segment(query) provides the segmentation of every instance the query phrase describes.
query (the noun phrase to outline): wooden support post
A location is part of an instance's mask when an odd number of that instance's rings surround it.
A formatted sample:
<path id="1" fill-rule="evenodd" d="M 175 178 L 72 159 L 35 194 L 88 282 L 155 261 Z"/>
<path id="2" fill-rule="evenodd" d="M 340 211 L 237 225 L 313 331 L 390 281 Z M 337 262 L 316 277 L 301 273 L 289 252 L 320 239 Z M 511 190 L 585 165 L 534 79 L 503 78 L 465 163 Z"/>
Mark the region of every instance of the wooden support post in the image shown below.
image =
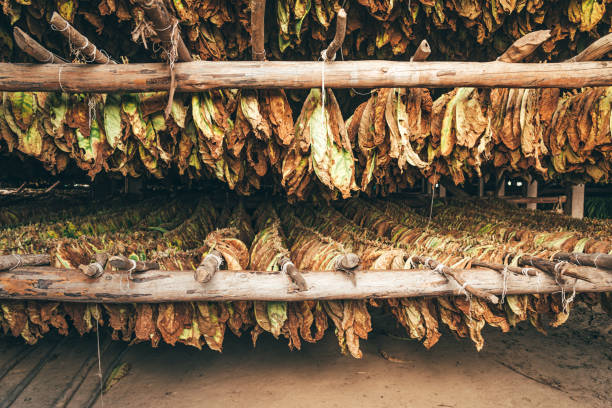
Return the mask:
<path id="1" fill-rule="evenodd" d="M 56 12 L 53 12 L 50 21 L 53 27 L 68 39 L 71 46 L 96 63 L 101 64 L 117 64 L 112 59 L 98 49 L 93 43 L 74 28 L 61 15 Z"/>
<path id="2" fill-rule="evenodd" d="M 252 56 L 254 61 L 264 61 L 266 56 L 265 49 L 265 34 L 264 30 L 266 0 L 251 0 L 250 4 L 251 14 L 251 36 Z"/>
<path id="3" fill-rule="evenodd" d="M 326 50 L 322 54 L 325 61 L 331 60 L 335 60 L 337 51 L 340 49 L 344 40 L 346 32 L 347 15 L 344 9 L 342 7 L 338 12 L 336 18 L 336 30 L 334 38 Z"/>
<path id="4" fill-rule="evenodd" d="M 538 184 L 537 180 L 532 180 L 528 183 L 527 188 L 527 197 L 537 197 L 538 193 Z M 536 210 L 537 208 L 537 203 L 527 203 L 525 208 L 532 210 Z"/>
<path id="5" fill-rule="evenodd" d="M 502 177 L 499 184 L 498 185 L 496 192 L 497 197 L 504 197 L 505 195 L 505 191 L 506 183 L 507 181 L 505 177 Z"/>
<path id="6" fill-rule="evenodd" d="M 443 185 L 439 184 L 438 183 L 439 187 L 439 197 L 441 198 L 445 198 L 447 194 L 446 188 Z"/>
<path id="7" fill-rule="evenodd" d="M 18 27 L 14 27 L 13 32 L 14 39 L 16 44 L 20 49 L 33 58 L 38 61 L 44 63 L 58 64 L 59 63 L 67 63 L 67 61 L 48 50 L 36 41 Z"/>
<path id="8" fill-rule="evenodd" d="M 480 198 L 484 197 L 484 180 L 481 176 L 479 179 L 479 186 L 478 195 Z"/>
<path id="9" fill-rule="evenodd" d="M 584 204 L 585 188 L 585 184 L 580 184 L 571 186 L 571 217 L 573 218 L 582 219 L 584 216 Z"/>
<path id="10" fill-rule="evenodd" d="M 474 87 L 538 88 L 542 87 L 565 88 L 580 88 L 590 86 L 612 86 L 612 62 L 587 62 L 536 64 L 489 62 L 408 62 L 375 60 L 377 61 L 338 61 L 325 67 L 325 85 L 331 88 L 423 87 L 435 88 Z M 0 63 L 0 91 L 59 91 L 63 89 L 67 92 L 134 92 L 167 91 L 170 84 L 170 74 L 167 64 L 159 63 L 104 65 L 76 64 L 28 64 Z M 321 87 L 320 62 L 294 61 L 194 61 L 175 64 L 176 92 L 197 92 L 221 88 L 244 88 L 259 89 L 278 88 L 297 89 L 316 88 Z"/>
<path id="11" fill-rule="evenodd" d="M 135 276 L 127 287 L 121 273 L 106 273 L 103 279 L 92 280 L 77 270 L 42 267 L 21 267 L 14 270 L 0 273 L 0 299 L 13 299 L 103 303 L 141 303 L 195 301 L 225 301 L 246 300 L 281 301 L 415 297 L 427 296 L 464 295 L 463 290 L 440 274 L 429 270 L 381 270 L 354 271 L 359 285 L 353 285 L 342 272 L 301 271 L 309 287 L 304 291 L 287 291 L 287 277 L 282 272 L 258 271 L 218 271 L 213 279 L 205 286 L 193 280 L 193 271 L 147 271 Z M 559 293 L 560 285 L 550 276 L 542 273 L 539 278 L 512 275 L 507 278 L 506 287 L 508 295 L 536 293 Z M 500 295 L 504 288 L 504 279 L 500 273 L 486 268 L 461 270 L 461 278 L 473 288 L 492 294 Z M 575 284 L 576 292 L 612 292 L 612 274 L 599 270 L 593 276 L 592 283 L 578 280 Z M 574 281 L 560 284 L 567 291 L 571 292 L 574 287 Z"/>

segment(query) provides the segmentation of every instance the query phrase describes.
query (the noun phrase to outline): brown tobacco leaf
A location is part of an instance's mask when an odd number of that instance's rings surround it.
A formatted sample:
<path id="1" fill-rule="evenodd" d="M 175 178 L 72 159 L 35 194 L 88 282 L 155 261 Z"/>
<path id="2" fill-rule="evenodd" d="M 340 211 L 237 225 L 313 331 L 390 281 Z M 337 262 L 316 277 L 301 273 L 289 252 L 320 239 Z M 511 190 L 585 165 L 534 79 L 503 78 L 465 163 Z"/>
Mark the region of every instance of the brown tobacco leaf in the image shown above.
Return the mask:
<path id="1" fill-rule="evenodd" d="M 165 342 L 171 345 L 175 345 L 182 333 L 186 325 L 191 324 L 191 316 L 189 304 L 177 303 L 163 303 L 158 305 L 158 312 L 156 324 Z"/>
<path id="2" fill-rule="evenodd" d="M 155 316 L 155 312 L 152 305 L 148 304 L 137 304 L 135 308 L 136 315 L 134 331 L 136 339 L 143 341 L 152 341 L 157 334 L 158 336 Z"/>

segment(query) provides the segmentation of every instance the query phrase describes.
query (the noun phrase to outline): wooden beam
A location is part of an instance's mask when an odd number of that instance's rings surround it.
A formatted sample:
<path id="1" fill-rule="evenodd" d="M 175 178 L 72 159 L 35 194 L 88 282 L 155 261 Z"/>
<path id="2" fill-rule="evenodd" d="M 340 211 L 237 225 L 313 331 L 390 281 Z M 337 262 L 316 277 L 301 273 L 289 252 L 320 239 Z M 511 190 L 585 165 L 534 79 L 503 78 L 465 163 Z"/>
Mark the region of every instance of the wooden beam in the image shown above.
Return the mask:
<path id="1" fill-rule="evenodd" d="M 527 34 L 515 41 L 501 56 L 497 58 L 497 61 L 504 62 L 517 62 L 522 60 L 534 52 L 540 45 L 551 37 L 551 30 L 539 30 Z"/>
<path id="2" fill-rule="evenodd" d="M 178 29 L 178 22 L 174 16 L 170 16 L 162 2 L 157 0 L 136 0 L 137 5 L 138 4 L 144 9 L 147 16 L 153 23 L 153 27 L 159 38 L 167 48 L 172 43 L 173 29 L 176 24 L 176 29 Z M 177 45 L 176 43 L 178 60 L 186 62 L 193 61 L 193 59 L 180 34 L 176 36 Z"/>
<path id="3" fill-rule="evenodd" d="M 411 62 L 415 62 L 424 61 L 428 58 L 431 53 L 431 49 L 429 44 L 428 44 L 427 40 L 422 40 L 414 54 L 410 59 Z"/>
<path id="4" fill-rule="evenodd" d="M 596 268 L 600 268 L 607 269 L 612 271 L 612 254 L 596 253 L 591 254 L 559 252 L 553 255 L 553 259 L 556 261 L 567 261 L 577 265 L 591 266 Z"/>
<path id="5" fill-rule="evenodd" d="M 600 59 L 608 53 L 612 51 L 612 33 L 611 33 L 597 40 L 577 55 L 567 60 L 567 62 L 571 62 L 592 61 Z"/>
<path id="6" fill-rule="evenodd" d="M 525 197 L 503 196 L 498 197 L 506 201 L 518 204 L 549 204 L 564 203 L 568 200 L 566 194 L 561 196 L 549 197 Z"/>
<path id="7" fill-rule="evenodd" d="M 535 64 L 492 62 L 405 62 L 383 61 L 337 61 L 327 64 L 325 71 L 325 85 L 331 88 L 416 87 L 446 88 L 455 87 L 508 87 L 529 88 L 548 87 L 579 88 L 587 86 L 612 86 L 612 62 L 591 62 Z M 89 65 L 85 64 L 28 64 L 0 63 L 0 91 L 59 91 L 63 89 L 67 92 L 129 92 L 164 91 L 169 88 L 170 74 L 167 65 L 162 63 Z M 196 92 L 216 88 L 252 88 L 256 89 L 279 88 L 299 89 L 321 87 L 320 62 L 301 61 L 297 62 L 275 61 L 266 62 L 238 61 L 229 62 L 196 61 L 175 64 L 177 92 Z"/>
<path id="8" fill-rule="evenodd" d="M 251 43 L 253 60 L 258 61 L 264 61 L 266 56 L 265 49 L 265 12 L 266 0 L 251 0 L 250 4 L 251 14 Z"/>
<path id="9" fill-rule="evenodd" d="M 15 254 L 10 255 L 4 255 L 0 256 L 0 271 L 15 269 L 21 266 L 31 266 L 50 265 L 50 258 L 48 254 L 25 255 Z"/>
<path id="10" fill-rule="evenodd" d="M 14 27 L 13 34 L 16 45 L 27 54 L 36 60 L 43 63 L 49 63 L 53 64 L 60 63 L 67 63 L 67 61 L 48 50 L 32 38 L 18 27 Z"/>
<path id="11" fill-rule="evenodd" d="M 125 274 L 108 272 L 99 279 L 90 279 L 79 271 L 46 267 L 28 267 L 0 273 L 0 299 L 17 299 L 107 303 L 140 303 L 194 301 L 227 301 L 238 300 L 293 301 L 312 299 L 350 299 L 458 295 L 463 293 L 460 287 L 440 274 L 429 270 L 415 270 L 355 271 L 356 286 L 341 272 L 301 272 L 309 288 L 304 291 L 292 291 L 289 278 L 281 272 L 252 271 L 218 271 L 208 284 L 202 285 L 194 280 L 193 271 L 145 271 L 127 284 Z M 560 287 L 549 275 L 543 275 L 538 278 L 512 275 L 507 278 L 507 294 L 555 293 L 560 291 Z M 485 268 L 479 269 L 461 270 L 461 276 L 471 287 L 497 295 L 503 292 L 503 276 L 498 272 Z M 612 292 L 612 274 L 598 270 L 598 275 L 593 274 L 593 283 L 577 280 L 575 287 L 577 292 Z M 575 285 L 571 282 L 564 285 L 565 291 L 571 291 Z"/>
<path id="12" fill-rule="evenodd" d="M 53 27 L 68 39 L 71 48 L 73 48 L 77 50 L 97 64 L 117 64 L 110 57 L 102 52 L 86 37 L 77 30 L 57 12 L 53 12 L 50 22 Z"/>
<path id="13" fill-rule="evenodd" d="M 332 61 L 336 59 L 336 54 L 342 45 L 346 34 L 347 14 L 342 7 L 338 12 L 336 18 L 336 31 L 333 40 L 324 52 L 323 51 L 324 60 L 328 61 Z"/>

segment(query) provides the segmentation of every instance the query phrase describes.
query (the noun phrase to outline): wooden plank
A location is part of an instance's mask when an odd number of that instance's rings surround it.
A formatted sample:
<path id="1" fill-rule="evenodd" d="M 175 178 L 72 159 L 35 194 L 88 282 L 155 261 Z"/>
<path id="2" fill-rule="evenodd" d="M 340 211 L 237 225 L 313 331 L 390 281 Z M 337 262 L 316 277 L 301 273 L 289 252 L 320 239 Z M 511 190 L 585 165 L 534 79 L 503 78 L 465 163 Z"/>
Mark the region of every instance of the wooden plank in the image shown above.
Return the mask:
<path id="1" fill-rule="evenodd" d="M 115 303 L 143 303 L 181 301 L 227 301 L 238 300 L 293 301 L 312 299 L 347 299 L 458 295 L 465 292 L 455 283 L 450 282 L 439 273 L 429 270 L 355 271 L 355 285 L 341 272 L 301 272 L 309 288 L 304 291 L 294 291 L 288 277 L 280 272 L 218 271 L 208 284 L 202 285 L 194 280 L 192 271 L 146 271 L 128 283 L 126 274 L 108 272 L 98 280 L 89 279 L 79 271 L 44 267 L 28 267 L 0 273 L 0 299 L 30 299 L 78 302 Z M 509 276 L 507 282 L 507 294 L 544 293 L 559 292 L 560 286 L 549 276 L 542 273 L 540 277 Z M 488 268 L 461 270 L 461 277 L 474 288 L 498 295 L 502 293 L 503 279 L 501 274 Z M 612 291 L 612 274 L 602 271 L 594 271 L 590 276 L 593 283 L 578 280 L 575 285 L 577 292 L 603 292 Z M 574 279 L 567 279 L 564 290 L 571 291 L 574 286 Z"/>
<path id="2" fill-rule="evenodd" d="M 469 86 L 480 87 L 510 87 L 529 88 L 548 87 L 579 88 L 587 86 L 612 86 L 612 62 L 587 62 L 536 64 L 493 62 L 398 62 L 382 61 L 338 61 L 325 63 L 325 85 L 331 88 L 416 87 L 444 88 Z M 168 90 L 170 83 L 170 75 L 167 65 L 162 63 L 89 65 L 85 64 L 32 64 L 0 63 L 0 91 L 58 91 L 63 89 L 67 92 L 131 92 Z M 322 62 L 252 61 L 195 61 L 175 64 L 177 92 L 197 92 L 214 88 L 285 88 L 294 89 L 320 87 Z"/>
<path id="3" fill-rule="evenodd" d="M 527 203 L 534 204 L 532 203 L 539 204 L 548 204 L 565 203 L 567 200 L 567 196 L 563 195 L 562 196 L 548 197 L 522 197 L 502 196 L 498 197 L 507 201 L 518 204 L 529 204 Z"/>

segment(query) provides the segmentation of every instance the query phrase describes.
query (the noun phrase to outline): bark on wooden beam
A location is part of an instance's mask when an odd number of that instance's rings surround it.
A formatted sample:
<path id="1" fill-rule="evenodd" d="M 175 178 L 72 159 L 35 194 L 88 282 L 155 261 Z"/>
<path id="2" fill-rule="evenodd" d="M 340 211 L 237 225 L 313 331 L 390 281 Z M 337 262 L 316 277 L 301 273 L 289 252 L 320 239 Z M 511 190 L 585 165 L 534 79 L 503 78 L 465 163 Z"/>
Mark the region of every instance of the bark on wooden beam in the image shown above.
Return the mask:
<path id="1" fill-rule="evenodd" d="M 606 269 L 612 271 L 612 255 L 608 254 L 600 253 L 587 254 L 579 253 L 573 253 L 559 252 L 554 255 L 553 258 L 556 261 L 567 261 L 577 265 L 586 266 L 591 266 L 597 268 L 601 268 Z"/>
<path id="2" fill-rule="evenodd" d="M 497 58 L 497 61 L 504 62 L 517 62 L 522 60 L 534 52 L 540 45 L 551 37 L 551 30 L 541 30 L 529 33 L 515 41 L 501 56 Z"/>
<path id="3" fill-rule="evenodd" d="M 13 32 L 15 42 L 18 47 L 27 54 L 39 62 L 55 64 L 62 63 L 67 63 L 67 61 L 48 50 L 27 34 L 18 27 L 14 27 Z"/>
<path id="4" fill-rule="evenodd" d="M 327 48 L 323 53 L 325 60 L 331 61 L 336 58 L 336 54 L 341 47 L 345 37 L 346 31 L 347 17 L 347 13 L 342 7 L 338 12 L 336 18 L 336 31 L 333 40 Z"/>
<path id="5" fill-rule="evenodd" d="M 172 42 L 172 34 L 173 28 L 178 22 L 175 17 L 171 16 L 167 11 L 162 3 L 156 0 L 136 0 L 137 5 L 138 4 L 144 9 L 147 16 L 152 22 L 155 30 L 159 38 L 167 48 Z M 177 52 L 178 60 L 185 62 L 193 61 L 193 59 L 180 34 L 177 37 Z"/>
<path id="6" fill-rule="evenodd" d="M 61 15 L 56 12 L 53 12 L 50 22 L 54 28 L 67 38 L 70 44 L 70 47 L 77 50 L 86 57 L 98 64 L 117 64 L 109 56 L 101 52 L 92 42 L 73 27 Z"/>
<path id="7" fill-rule="evenodd" d="M 308 290 L 298 292 L 291 290 L 287 277 L 281 272 L 256 271 L 252 272 L 232 271 L 218 271 L 206 286 L 194 281 L 193 271 L 148 271 L 138 275 L 126 286 L 124 273 L 106 273 L 104 277 L 96 280 L 88 278 L 78 270 L 57 269 L 48 267 L 21 267 L 12 271 L 0 273 L 0 299 L 30 299 L 76 302 L 115 303 L 139 303 L 193 301 L 227 301 L 238 300 L 293 301 L 312 299 L 351 299 L 459 295 L 463 294 L 456 285 L 438 273 L 426 270 L 355 271 L 357 286 L 353 285 L 342 272 L 301 272 L 308 285 Z M 560 291 L 560 286 L 549 276 L 544 274 L 540 278 L 511 275 L 507 277 L 507 294 L 555 293 Z M 470 286 L 489 293 L 502 294 L 503 277 L 500 273 L 487 269 L 461 270 L 461 276 Z M 612 275 L 601 270 L 595 282 L 576 281 L 575 286 L 577 292 L 612 292 Z M 575 285 L 571 282 L 564 285 L 566 291 L 572 291 Z"/>
<path id="8" fill-rule="evenodd" d="M 463 87 L 477 87 L 536 88 L 543 87 L 579 88 L 587 86 L 612 86 L 612 62 L 591 62 L 536 64 L 489 62 L 402 62 L 380 61 L 339 61 L 328 63 L 325 69 L 325 85 L 331 88 L 420 87 L 440 88 Z M 58 91 L 63 88 L 66 92 L 136 92 L 169 90 L 170 74 L 166 64 L 158 63 L 106 65 L 66 64 L 28 64 L 0 63 L 0 91 Z M 321 87 L 320 62 L 297 62 L 275 61 L 265 62 L 237 61 L 227 62 L 195 61 L 175 64 L 177 92 L 197 92 L 215 88 L 245 88 L 262 89 L 277 88 L 300 89 Z"/>
<path id="9" fill-rule="evenodd" d="M 251 0 L 250 4 L 251 14 L 251 43 L 253 60 L 258 61 L 264 61 L 266 56 L 264 42 L 265 38 L 264 33 L 265 23 L 265 12 L 266 0 Z"/>
<path id="10" fill-rule="evenodd" d="M 567 60 L 567 62 L 571 62 L 592 61 L 600 59 L 608 53 L 612 51 L 612 33 L 611 33 L 599 39 L 590 45 L 584 50 L 574 57 Z"/>
<path id="11" fill-rule="evenodd" d="M 427 40 L 422 40 L 422 41 L 412 57 L 410 59 L 411 62 L 415 62 L 424 61 L 428 58 L 431 53 L 431 49 L 429 44 L 428 44 Z"/>
<path id="12" fill-rule="evenodd" d="M 22 266 L 29 266 L 50 265 L 50 258 L 48 254 L 24 255 L 15 254 L 13 255 L 6 255 L 0 256 L 0 271 L 10 270 Z"/>
<path id="13" fill-rule="evenodd" d="M 552 197 L 519 197 L 505 196 L 501 198 L 506 201 L 511 202 L 517 204 L 528 204 L 526 203 L 535 204 L 550 204 L 565 203 L 567 200 L 567 196 L 563 195 L 562 196 Z"/>

